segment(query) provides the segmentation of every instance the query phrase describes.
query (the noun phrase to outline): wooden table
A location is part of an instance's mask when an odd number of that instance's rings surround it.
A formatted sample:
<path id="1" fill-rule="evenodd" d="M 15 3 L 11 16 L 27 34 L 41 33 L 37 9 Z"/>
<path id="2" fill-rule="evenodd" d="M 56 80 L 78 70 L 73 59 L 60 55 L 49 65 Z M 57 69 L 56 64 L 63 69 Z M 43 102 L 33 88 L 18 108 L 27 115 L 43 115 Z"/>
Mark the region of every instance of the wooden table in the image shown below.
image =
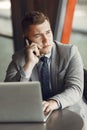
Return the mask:
<path id="1" fill-rule="evenodd" d="M 46 123 L 0 123 L 0 130 L 83 130 L 84 124 L 82 118 L 77 114 L 66 109 L 58 111 L 54 111 L 49 118 Z"/>

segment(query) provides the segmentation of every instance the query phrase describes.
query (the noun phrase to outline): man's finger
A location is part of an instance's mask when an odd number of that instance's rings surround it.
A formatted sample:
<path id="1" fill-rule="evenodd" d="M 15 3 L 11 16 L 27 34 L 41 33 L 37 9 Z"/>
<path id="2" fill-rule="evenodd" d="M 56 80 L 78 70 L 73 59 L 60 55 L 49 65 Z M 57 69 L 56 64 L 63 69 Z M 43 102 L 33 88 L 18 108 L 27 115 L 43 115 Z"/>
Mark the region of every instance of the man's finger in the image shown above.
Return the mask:
<path id="1" fill-rule="evenodd" d="M 46 110 L 49 105 L 49 103 L 45 101 L 43 101 L 42 105 L 43 103 L 43 111 L 47 111 Z"/>

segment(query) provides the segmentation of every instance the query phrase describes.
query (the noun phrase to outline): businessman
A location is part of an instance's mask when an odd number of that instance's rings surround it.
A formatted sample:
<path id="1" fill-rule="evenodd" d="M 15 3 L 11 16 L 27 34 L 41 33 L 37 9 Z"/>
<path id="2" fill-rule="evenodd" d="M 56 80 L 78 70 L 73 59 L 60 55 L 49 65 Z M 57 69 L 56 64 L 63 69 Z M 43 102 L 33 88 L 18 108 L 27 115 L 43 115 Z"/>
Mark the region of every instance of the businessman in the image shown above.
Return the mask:
<path id="1" fill-rule="evenodd" d="M 65 45 L 56 41 L 53 40 L 53 36 L 50 23 L 49 18 L 41 12 L 33 11 L 31 12 L 26 14 L 22 21 L 22 25 L 23 35 L 25 41 L 25 45 L 24 49 L 17 52 L 13 55 L 11 63 L 9 65 L 6 73 L 5 82 L 10 82 L 17 81 L 22 82 L 35 81 L 39 81 L 41 82 L 41 86 L 43 98 L 43 111 L 49 112 L 50 110 L 63 109 L 67 107 L 71 107 L 77 103 L 78 103 L 81 98 L 82 98 L 83 90 L 83 64 L 80 55 L 76 46 L 69 44 Z M 46 67 L 46 71 L 44 75 L 43 66 L 48 67 L 48 70 Z M 46 65 L 44 65 L 45 61 L 43 57 L 47 58 L 46 59 Z M 43 81 L 44 78 L 44 83 Z"/>

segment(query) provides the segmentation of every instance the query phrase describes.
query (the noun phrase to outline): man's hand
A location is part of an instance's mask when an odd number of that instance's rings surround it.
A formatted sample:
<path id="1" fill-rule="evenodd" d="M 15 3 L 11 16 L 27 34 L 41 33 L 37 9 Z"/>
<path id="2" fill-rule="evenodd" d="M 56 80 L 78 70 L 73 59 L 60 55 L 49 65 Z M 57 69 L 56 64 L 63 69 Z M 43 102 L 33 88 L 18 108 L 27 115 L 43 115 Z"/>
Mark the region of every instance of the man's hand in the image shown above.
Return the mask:
<path id="1" fill-rule="evenodd" d="M 27 42 L 26 44 L 26 50 L 27 62 L 32 62 L 30 63 L 36 64 L 37 63 L 39 59 L 37 58 L 40 56 L 40 52 L 39 49 L 40 49 L 39 45 L 35 44 L 37 43 L 33 43 L 30 45 L 29 46 Z"/>
<path id="2" fill-rule="evenodd" d="M 42 103 L 43 107 L 43 111 L 47 113 L 54 110 L 58 109 L 58 104 L 56 100 L 51 100 L 47 101 L 43 101 Z"/>
<path id="3" fill-rule="evenodd" d="M 38 63 L 39 59 L 38 57 L 40 56 L 40 50 L 39 52 L 40 48 L 39 45 L 35 44 L 37 43 L 32 43 L 30 46 L 27 42 L 26 44 L 26 62 L 24 66 L 23 67 L 26 74 L 27 76 L 28 74 L 29 78 L 35 65 Z"/>

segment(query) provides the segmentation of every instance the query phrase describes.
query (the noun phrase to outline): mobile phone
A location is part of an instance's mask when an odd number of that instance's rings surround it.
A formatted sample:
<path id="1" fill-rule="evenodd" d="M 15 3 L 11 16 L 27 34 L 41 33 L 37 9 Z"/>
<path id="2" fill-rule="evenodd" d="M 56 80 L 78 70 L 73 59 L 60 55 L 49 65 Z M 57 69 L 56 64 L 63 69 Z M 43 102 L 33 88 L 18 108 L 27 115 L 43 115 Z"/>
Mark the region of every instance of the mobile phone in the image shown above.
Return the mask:
<path id="1" fill-rule="evenodd" d="M 25 42 L 25 46 L 26 48 L 26 43 L 29 45 L 33 44 L 32 43 L 32 41 L 26 37 L 24 38 Z M 33 53 L 36 55 L 36 53 L 34 51 Z"/>
<path id="2" fill-rule="evenodd" d="M 32 41 L 26 37 L 24 37 L 24 43 L 26 47 L 26 43 L 28 43 L 30 46 L 32 43 Z"/>
<path id="3" fill-rule="evenodd" d="M 26 43 L 29 45 L 33 44 L 32 43 L 32 41 L 26 37 L 24 37 L 25 46 L 26 48 Z M 33 53 L 36 55 L 35 50 Z M 39 49 L 39 48 L 38 47 L 38 49 Z M 39 56 L 38 57 L 39 59 Z"/>

